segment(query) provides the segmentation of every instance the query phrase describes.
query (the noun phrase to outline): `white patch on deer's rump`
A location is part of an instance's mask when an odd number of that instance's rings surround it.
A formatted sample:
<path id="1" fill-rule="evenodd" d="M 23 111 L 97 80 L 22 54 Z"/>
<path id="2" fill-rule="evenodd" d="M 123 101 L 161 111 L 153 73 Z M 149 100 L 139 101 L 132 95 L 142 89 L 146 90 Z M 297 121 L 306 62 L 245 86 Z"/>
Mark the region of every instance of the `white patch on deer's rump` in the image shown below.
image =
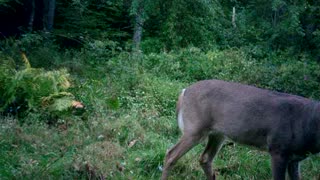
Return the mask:
<path id="1" fill-rule="evenodd" d="M 183 99 L 180 105 L 180 108 L 178 114 L 178 125 L 181 131 L 183 132 L 184 128 L 183 115 Z M 180 98 L 183 98 L 185 91 L 185 89 L 183 89 L 181 93 Z"/>

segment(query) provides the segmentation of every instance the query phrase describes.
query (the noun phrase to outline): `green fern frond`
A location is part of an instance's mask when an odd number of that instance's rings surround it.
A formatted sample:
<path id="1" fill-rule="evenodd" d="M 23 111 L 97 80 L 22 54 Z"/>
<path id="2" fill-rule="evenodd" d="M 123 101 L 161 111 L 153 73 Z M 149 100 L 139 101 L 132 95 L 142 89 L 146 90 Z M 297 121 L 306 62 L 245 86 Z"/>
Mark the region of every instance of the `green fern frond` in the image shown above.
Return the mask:
<path id="1" fill-rule="evenodd" d="M 0 111 L 3 111 L 8 108 L 13 104 L 17 104 L 17 106 L 26 106 L 25 112 L 36 112 L 48 114 L 62 115 L 64 113 L 69 112 L 72 106 L 72 102 L 74 102 L 75 98 L 71 93 L 67 92 L 71 85 L 69 75 L 66 69 L 47 71 L 41 68 L 32 68 L 28 59 L 24 53 L 21 53 L 22 59 L 25 65 L 24 69 L 16 71 L 13 65 L 10 69 L 1 62 L 0 67 Z"/>
<path id="2" fill-rule="evenodd" d="M 27 57 L 26 58 L 26 54 L 22 52 L 21 54 L 22 58 L 23 61 L 26 66 L 26 68 L 31 68 L 31 65 Z"/>

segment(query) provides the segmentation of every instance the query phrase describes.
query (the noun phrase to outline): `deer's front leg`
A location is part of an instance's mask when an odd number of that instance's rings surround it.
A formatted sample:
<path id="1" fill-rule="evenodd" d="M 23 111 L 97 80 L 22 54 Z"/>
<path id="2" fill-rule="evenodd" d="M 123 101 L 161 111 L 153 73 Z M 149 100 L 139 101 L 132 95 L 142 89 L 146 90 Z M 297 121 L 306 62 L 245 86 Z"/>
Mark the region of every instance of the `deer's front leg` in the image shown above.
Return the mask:
<path id="1" fill-rule="evenodd" d="M 286 153 L 277 151 L 270 151 L 271 156 L 272 170 L 273 179 L 276 180 L 285 180 L 286 172 L 286 170 L 288 166 L 288 155 Z"/>
<path id="2" fill-rule="evenodd" d="M 289 163 L 288 166 L 288 173 L 291 180 L 300 180 L 300 174 L 299 161 L 293 161 Z"/>

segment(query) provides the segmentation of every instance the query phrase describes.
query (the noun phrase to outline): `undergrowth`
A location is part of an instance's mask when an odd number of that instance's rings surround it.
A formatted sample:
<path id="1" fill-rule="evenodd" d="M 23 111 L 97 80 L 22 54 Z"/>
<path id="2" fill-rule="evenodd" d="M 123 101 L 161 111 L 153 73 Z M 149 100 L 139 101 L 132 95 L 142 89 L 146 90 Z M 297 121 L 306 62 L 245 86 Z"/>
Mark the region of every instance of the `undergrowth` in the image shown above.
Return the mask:
<path id="1" fill-rule="evenodd" d="M 256 59 L 241 49 L 215 50 L 204 52 L 196 48 L 190 48 L 168 53 L 148 54 L 134 54 L 123 52 L 103 59 L 100 55 L 99 60 L 87 50 L 60 52 L 52 47 L 50 54 L 59 54 L 48 69 L 58 68 L 62 66 L 67 68 L 63 73 L 69 72 L 74 84 L 69 91 L 86 106 L 86 112 L 69 123 L 62 123 L 52 127 L 45 122 L 39 121 L 39 116 L 28 116 L 30 123 L 19 123 L 19 117 L 13 116 L 1 116 L 0 141 L 0 179 L 160 179 L 163 160 L 167 149 L 175 144 L 181 134 L 178 128 L 175 118 L 175 105 L 177 97 L 182 88 L 198 80 L 214 78 L 244 83 L 266 88 L 305 96 L 316 99 L 320 99 L 319 90 L 320 67 L 316 62 L 308 61 L 306 57 L 288 57 L 285 52 L 274 53 L 263 59 Z M 217 171 L 219 179 L 271 179 L 271 174 L 269 158 L 268 154 L 257 150 L 229 142 L 224 145 L 214 162 L 214 167 Z M 172 172 L 171 179 L 205 179 L 204 175 L 198 163 L 199 156 L 206 145 L 202 143 L 192 150 L 176 164 Z M 303 161 L 301 171 L 304 179 L 317 179 L 319 174 L 320 158 L 315 156 Z M 29 56 L 39 60 L 42 54 L 34 54 Z M 1 71 L 5 73 L 11 73 L 9 77 L 15 77 L 15 71 Z M 0 78 L 1 83 L 8 83 L 4 79 Z M 8 89 L 0 86 L 1 91 Z M 44 74 L 49 72 L 41 70 Z M 37 62 L 40 68 L 41 62 Z M 63 62 L 59 61 L 64 58 Z"/>

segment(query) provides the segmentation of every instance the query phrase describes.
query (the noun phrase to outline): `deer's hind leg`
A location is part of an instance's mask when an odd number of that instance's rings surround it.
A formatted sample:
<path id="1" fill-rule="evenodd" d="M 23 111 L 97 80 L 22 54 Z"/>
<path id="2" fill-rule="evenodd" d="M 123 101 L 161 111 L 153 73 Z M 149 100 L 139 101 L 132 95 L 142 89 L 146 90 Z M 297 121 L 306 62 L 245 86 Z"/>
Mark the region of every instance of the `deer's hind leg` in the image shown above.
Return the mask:
<path id="1" fill-rule="evenodd" d="M 175 163 L 186 153 L 195 146 L 199 144 L 202 138 L 202 136 L 196 135 L 184 134 L 176 145 L 173 146 L 167 153 L 165 159 L 164 166 L 161 179 L 164 180 L 168 178 L 169 172 L 172 168 Z"/>
<path id="2" fill-rule="evenodd" d="M 215 178 L 215 174 L 213 173 L 212 164 L 213 159 L 215 156 L 219 151 L 222 145 L 225 138 L 223 135 L 217 134 L 210 134 L 208 137 L 208 141 L 206 147 L 204 151 L 200 157 L 200 164 L 208 180 L 214 180 Z"/>

